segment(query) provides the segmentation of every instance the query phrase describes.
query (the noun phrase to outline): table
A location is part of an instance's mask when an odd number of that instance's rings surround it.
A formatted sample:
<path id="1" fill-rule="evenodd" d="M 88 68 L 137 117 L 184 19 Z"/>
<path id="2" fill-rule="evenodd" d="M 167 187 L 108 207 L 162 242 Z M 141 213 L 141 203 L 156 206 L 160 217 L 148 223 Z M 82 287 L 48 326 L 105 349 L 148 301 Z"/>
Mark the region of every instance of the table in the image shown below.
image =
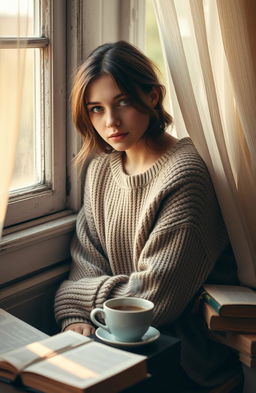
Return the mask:
<path id="1" fill-rule="evenodd" d="M 180 340 L 176 338 L 162 334 L 161 334 L 160 338 L 154 342 L 147 345 L 126 349 L 131 352 L 147 356 L 148 371 L 152 376 L 148 379 L 143 381 L 121 392 L 123 393 L 155 393 L 168 392 L 170 377 L 172 378 L 172 383 L 175 383 L 176 377 L 178 375 L 180 350 Z M 17 384 L 8 384 L 0 381 L 0 393 L 24 393 L 26 390 Z M 96 337 L 92 337 L 97 341 L 100 341 Z"/>

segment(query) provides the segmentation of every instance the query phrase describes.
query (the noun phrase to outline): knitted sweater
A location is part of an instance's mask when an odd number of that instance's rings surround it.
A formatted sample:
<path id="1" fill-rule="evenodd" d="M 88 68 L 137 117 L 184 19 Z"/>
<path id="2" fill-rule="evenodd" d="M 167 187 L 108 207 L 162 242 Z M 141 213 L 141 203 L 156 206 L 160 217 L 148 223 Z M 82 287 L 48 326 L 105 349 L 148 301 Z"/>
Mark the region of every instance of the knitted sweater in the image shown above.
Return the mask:
<path id="1" fill-rule="evenodd" d="M 91 309 L 101 307 L 106 299 L 121 296 L 135 296 L 150 299 L 155 305 L 153 325 L 157 327 L 169 325 L 178 320 L 194 296 L 212 271 L 216 262 L 228 243 L 228 238 L 210 178 L 206 167 L 188 137 L 180 140 L 173 146 L 144 173 L 136 175 L 128 175 L 123 172 L 121 153 L 101 154 L 92 160 L 87 170 L 85 186 L 84 204 L 77 218 L 76 235 L 71 246 L 72 264 L 69 279 L 63 282 L 56 295 L 55 304 L 56 317 L 63 328 L 74 322 L 89 322 Z"/>

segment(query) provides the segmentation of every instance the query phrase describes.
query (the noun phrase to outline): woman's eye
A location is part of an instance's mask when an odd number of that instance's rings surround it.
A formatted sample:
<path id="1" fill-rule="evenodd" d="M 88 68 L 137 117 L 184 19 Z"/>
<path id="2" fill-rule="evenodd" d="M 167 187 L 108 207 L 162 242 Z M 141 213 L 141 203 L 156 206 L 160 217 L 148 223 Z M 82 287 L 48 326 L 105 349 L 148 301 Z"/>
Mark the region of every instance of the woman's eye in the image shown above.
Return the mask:
<path id="1" fill-rule="evenodd" d="M 126 98 L 119 101 L 119 106 L 125 106 L 129 105 L 129 100 Z"/>
<path id="2" fill-rule="evenodd" d="M 89 111 L 93 113 L 98 113 L 102 112 L 103 108 L 100 106 L 93 106 L 95 107 L 91 107 Z"/>

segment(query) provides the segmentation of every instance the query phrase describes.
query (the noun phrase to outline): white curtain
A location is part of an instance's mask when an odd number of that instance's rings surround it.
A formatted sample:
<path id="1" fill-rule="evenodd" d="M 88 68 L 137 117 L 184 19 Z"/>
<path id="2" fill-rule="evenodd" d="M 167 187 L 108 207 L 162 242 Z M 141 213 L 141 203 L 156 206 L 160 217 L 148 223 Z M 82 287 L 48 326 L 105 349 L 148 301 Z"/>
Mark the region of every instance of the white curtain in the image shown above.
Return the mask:
<path id="1" fill-rule="evenodd" d="M 21 118 L 20 105 L 22 93 L 25 56 L 24 52 L 19 47 L 19 41 L 16 48 L 12 49 L 7 48 L 6 42 L 3 39 L 6 34 L 3 28 L 4 24 L 2 20 L 2 26 L 0 40 L 0 128 L 0 238 L 1 238 L 7 206 L 9 189 L 11 182 L 15 159 L 15 154 L 19 130 L 20 116 Z M 14 23 L 12 19 L 12 36 L 20 36 L 20 0 L 13 2 L 13 13 L 15 12 L 17 16 Z M 1 7 L 2 18 L 4 11 L 4 3 Z M 23 26 L 24 24 L 24 12 L 23 14 Z"/>
<path id="2" fill-rule="evenodd" d="M 153 0 L 162 44 L 169 73 L 172 107 L 176 132 L 178 136 L 189 135 L 206 163 L 212 177 L 237 261 L 239 278 L 242 284 L 256 287 L 256 209 L 254 205 L 256 201 L 256 60 L 255 28 L 256 2 L 248 0 Z"/>

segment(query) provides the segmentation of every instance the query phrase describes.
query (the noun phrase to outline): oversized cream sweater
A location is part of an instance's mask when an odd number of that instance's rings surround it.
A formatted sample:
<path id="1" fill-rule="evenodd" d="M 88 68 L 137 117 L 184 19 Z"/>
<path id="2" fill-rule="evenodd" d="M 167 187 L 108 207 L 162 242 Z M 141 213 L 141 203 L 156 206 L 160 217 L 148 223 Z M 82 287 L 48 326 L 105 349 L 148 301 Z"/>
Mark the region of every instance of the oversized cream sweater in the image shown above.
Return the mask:
<path id="1" fill-rule="evenodd" d="M 123 171 L 121 153 L 101 154 L 92 160 L 87 170 L 85 186 L 84 203 L 77 220 L 76 236 L 71 247 L 72 263 L 69 279 L 63 282 L 56 295 L 55 307 L 56 317 L 63 328 L 72 323 L 81 321 L 90 322 L 90 311 L 95 307 L 101 307 L 106 299 L 119 296 L 135 296 L 149 299 L 155 303 L 155 308 L 153 325 L 157 327 L 167 326 L 177 321 L 201 286 L 207 279 L 228 242 L 228 238 L 214 191 L 207 169 L 188 137 L 180 140 L 156 162 L 152 167 L 142 174 L 129 176 Z"/>

